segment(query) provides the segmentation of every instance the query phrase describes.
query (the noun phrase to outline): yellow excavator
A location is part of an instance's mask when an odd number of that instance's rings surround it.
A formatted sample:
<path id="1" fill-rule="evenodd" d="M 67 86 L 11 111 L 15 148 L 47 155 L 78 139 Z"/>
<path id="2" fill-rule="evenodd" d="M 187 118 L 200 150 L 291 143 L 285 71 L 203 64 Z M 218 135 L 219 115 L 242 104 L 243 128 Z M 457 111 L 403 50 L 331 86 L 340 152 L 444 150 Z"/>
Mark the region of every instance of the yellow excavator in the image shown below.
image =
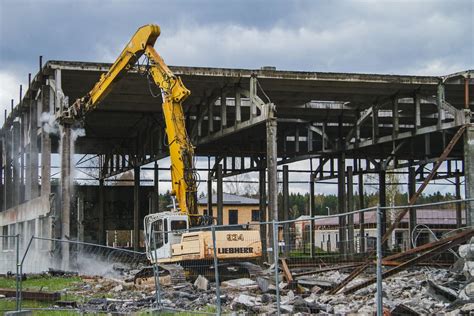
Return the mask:
<path id="1" fill-rule="evenodd" d="M 212 221 L 198 214 L 197 201 L 196 173 L 194 165 L 194 148 L 187 133 L 185 125 L 185 118 L 182 105 L 185 99 L 190 95 L 190 91 L 185 87 L 180 77 L 174 75 L 153 46 L 160 33 L 159 26 L 150 24 L 139 28 L 107 73 L 103 74 L 100 79 L 87 95 L 77 100 L 61 116 L 62 122 L 73 121 L 84 116 L 89 112 L 97 108 L 124 74 L 132 68 L 143 55 L 147 60 L 146 67 L 138 71 L 145 71 L 147 76 L 161 91 L 163 103 L 162 109 L 166 126 L 170 154 L 173 204 L 173 210 L 147 215 L 144 219 L 145 241 L 148 259 L 153 263 L 178 263 L 182 265 L 204 262 L 213 259 L 214 253 L 212 234 L 208 225 L 212 225 Z M 236 229 L 226 230 L 217 229 L 215 233 L 217 259 L 227 261 L 247 261 L 261 257 L 262 248 L 259 230 L 248 230 L 244 231 Z M 201 229 L 194 228 L 201 225 Z M 175 198 L 178 203 L 176 207 Z"/>

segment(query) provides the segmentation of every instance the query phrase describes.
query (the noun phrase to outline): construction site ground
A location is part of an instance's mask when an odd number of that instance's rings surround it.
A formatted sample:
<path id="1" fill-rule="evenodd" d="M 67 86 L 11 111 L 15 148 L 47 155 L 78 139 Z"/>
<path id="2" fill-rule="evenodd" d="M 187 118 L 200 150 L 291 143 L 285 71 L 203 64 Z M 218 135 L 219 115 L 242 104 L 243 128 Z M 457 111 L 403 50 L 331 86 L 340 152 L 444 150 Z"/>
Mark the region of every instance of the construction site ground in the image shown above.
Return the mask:
<path id="1" fill-rule="evenodd" d="M 53 270 L 40 274 L 24 275 L 22 285 L 24 292 L 23 309 L 33 309 L 33 315 L 63 315 L 113 313 L 139 315 L 151 313 L 156 310 L 156 289 L 153 277 L 135 278 L 140 269 L 124 269 L 118 266 L 118 273 L 112 276 L 91 276 Z M 391 315 L 470 315 L 474 309 L 474 289 L 471 245 L 462 246 L 456 263 L 451 266 L 441 267 L 435 263 L 414 266 L 383 280 L 384 310 Z M 347 315 L 356 314 L 371 315 L 375 313 L 375 284 L 364 287 L 350 294 L 329 294 L 329 292 L 349 275 L 354 266 L 337 264 L 322 268 L 314 266 L 290 266 L 287 270 L 283 259 L 279 269 L 280 309 L 282 314 L 328 314 Z M 276 286 L 274 276 L 274 266 L 265 265 L 259 276 L 241 277 L 222 280 L 220 286 L 222 313 L 227 314 L 237 313 L 247 315 L 262 314 L 271 315 L 276 313 Z M 160 298 L 163 311 L 172 314 L 216 313 L 216 288 L 214 280 L 201 276 L 195 277 L 186 281 L 175 282 L 165 272 L 160 278 Z M 346 288 L 359 284 L 374 276 L 373 265 L 349 283 Z M 0 277 L 0 290 L 15 290 L 15 275 Z M 15 298 L 0 294 L 0 310 L 15 309 Z M 26 295 L 38 295 L 38 299 L 26 299 Z M 287 282 L 288 278 L 293 278 L 293 282 Z"/>

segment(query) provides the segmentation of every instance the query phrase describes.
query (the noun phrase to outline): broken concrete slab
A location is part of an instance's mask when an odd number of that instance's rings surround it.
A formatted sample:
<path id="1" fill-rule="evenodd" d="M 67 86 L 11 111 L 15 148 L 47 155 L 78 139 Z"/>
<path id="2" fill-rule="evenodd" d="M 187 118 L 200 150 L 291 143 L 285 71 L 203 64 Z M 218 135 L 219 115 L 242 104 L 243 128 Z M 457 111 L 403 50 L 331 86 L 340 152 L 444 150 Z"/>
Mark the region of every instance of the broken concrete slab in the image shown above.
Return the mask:
<path id="1" fill-rule="evenodd" d="M 245 289 L 257 289 L 258 287 L 257 283 L 251 279 L 247 278 L 242 278 L 238 279 L 228 280 L 221 283 L 221 287 L 227 288 L 240 289 L 240 290 Z"/>
<path id="2" fill-rule="evenodd" d="M 207 291 L 209 288 L 209 281 L 204 276 L 200 275 L 196 278 L 196 279 L 194 283 L 194 287 L 200 290 Z"/>
<path id="3" fill-rule="evenodd" d="M 264 293 L 268 292 L 269 290 L 270 283 L 269 282 L 267 279 L 261 277 L 257 277 L 257 283 L 260 290 Z"/>
<path id="4" fill-rule="evenodd" d="M 307 287 L 311 288 L 315 286 L 317 286 L 323 289 L 329 289 L 333 287 L 336 283 L 332 281 L 328 280 L 305 277 L 303 278 L 298 278 L 297 280 L 298 284 Z"/>
<path id="5" fill-rule="evenodd" d="M 440 285 L 437 284 L 430 280 L 428 280 L 427 282 L 428 290 L 427 288 L 427 293 L 435 299 L 447 302 L 452 302 L 459 298 L 456 291 L 447 287 Z"/>

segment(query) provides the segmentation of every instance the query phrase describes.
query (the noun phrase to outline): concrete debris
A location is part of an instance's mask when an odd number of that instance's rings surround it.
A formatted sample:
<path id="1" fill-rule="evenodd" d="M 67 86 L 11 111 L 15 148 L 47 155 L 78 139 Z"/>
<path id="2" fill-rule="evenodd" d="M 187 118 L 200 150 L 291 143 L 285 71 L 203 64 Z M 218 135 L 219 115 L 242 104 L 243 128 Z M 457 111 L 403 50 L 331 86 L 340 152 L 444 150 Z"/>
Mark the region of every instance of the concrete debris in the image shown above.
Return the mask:
<path id="1" fill-rule="evenodd" d="M 393 316 L 416 316 L 420 315 L 420 314 L 403 304 L 400 304 L 390 311 L 390 314 Z"/>
<path id="2" fill-rule="evenodd" d="M 200 275 L 199 275 L 195 281 L 194 284 L 195 287 L 200 290 L 207 291 L 209 288 L 209 282 L 204 276 Z"/>
<path id="3" fill-rule="evenodd" d="M 269 290 L 270 284 L 268 280 L 264 278 L 260 277 L 257 277 L 257 283 L 260 290 L 264 293 L 268 292 Z"/>
<path id="4" fill-rule="evenodd" d="M 441 285 L 439 285 L 430 280 L 427 281 L 427 286 L 428 288 L 427 293 L 436 299 L 447 302 L 451 302 L 455 301 L 458 297 L 458 296 L 455 290 L 449 288 Z"/>
<path id="5" fill-rule="evenodd" d="M 468 271 L 435 267 L 414 266 L 383 280 L 384 309 L 390 315 L 425 315 L 436 314 L 457 315 L 468 314 L 474 306 L 474 279 Z M 280 310 L 282 314 L 334 314 L 343 315 L 360 314 L 367 315 L 374 314 L 376 310 L 375 295 L 375 283 L 350 294 L 329 294 L 329 289 L 349 275 L 350 270 L 339 270 L 329 269 L 315 272 L 315 267 L 308 266 L 306 274 L 301 266 L 297 269 L 305 274 L 294 278 L 298 284 L 296 288 L 289 285 L 285 278 L 285 271 L 279 271 Z M 124 313 L 133 313 L 146 309 L 156 308 L 155 277 L 145 277 L 144 270 L 130 271 L 118 266 L 123 278 L 112 278 L 84 276 L 75 289 L 69 289 L 68 294 L 85 297 L 83 304 L 78 304 L 77 308 L 83 312 Z M 266 274 L 221 281 L 220 289 L 223 314 L 277 314 L 275 277 L 269 268 Z M 162 270 L 159 277 L 160 283 L 160 298 L 163 309 L 199 312 L 206 312 L 216 307 L 216 284 L 212 277 L 207 278 L 200 274 L 193 282 L 172 280 L 171 276 Z M 348 283 L 347 288 L 360 284 L 373 277 L 374 271 L 369 269 Z M 470 256 L 470 247 L 460 247 L 458 251 L 464 265 L 470 267 L 474 262 Z M 133 273 L 138 273 L 142 276 L 135 279 Z"/>
<path id="6" fill-rule="evenodd" d="M 258 288 L 257 282 L 254 281 L 248 278 L 239 278 L 241 279 L 236 279 L 225 281 L 221 283 L 221 287 L 226 288 L 241 289 L 254 289 Z"/>
<path id="7" fill-rule="evenodd" d="M 458 250 L 458 252 L 461 258 L 463 258 L 467 260 L 474 260 L 474 243 L 470 243 L 470 244 L 461 245 Z"/>

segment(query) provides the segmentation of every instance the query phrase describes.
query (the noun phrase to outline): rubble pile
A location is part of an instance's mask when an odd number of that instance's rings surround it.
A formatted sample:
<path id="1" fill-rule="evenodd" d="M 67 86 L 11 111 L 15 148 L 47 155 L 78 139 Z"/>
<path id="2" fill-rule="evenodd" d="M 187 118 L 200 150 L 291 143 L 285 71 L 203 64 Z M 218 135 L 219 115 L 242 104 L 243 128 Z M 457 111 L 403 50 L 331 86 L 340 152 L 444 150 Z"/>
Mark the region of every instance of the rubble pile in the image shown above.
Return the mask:
<path id="1" fill-rule="evenodd" d="M 375 284 L 361 289 L 352 294 L 328 294 L 329 290 L 345 279 L 351 271 L 342 267 L 338 270 L 301 273 L 301 268 L 293 270 L 296 277 L 290 282 L 286 282 L 288 271 L 279 271 L 279 284 L 275 284 L 274 265 L 256 276 L 226 280 L 222 281 L 220 287 L 222 311 L 227 313 L 250 314 L 274 314 L 277 310 L 277 285 L 280 292 L 280 309 L 283 314 L 297 313 L 308 314 L 373 314 L 376 309 L 375 296 L 376 292 Z M 460 246 L 458 250 L 459 260 L 450 268 L 441 268 L 433 266 L 414 266 L 391 277 L 383 280 L 384 309 L 394 315 L 424 315 L 428 314 L 467 315 L 474 310 L 474 237 L 470 244 Z M 119 277 L 102 277 L 80 276 L 82 280 L 72 288 L 63 290 L 63 299 L 69 296 L 83 298 L 73 307 L 85 312 L 115 312 L 124 313 L 156 308 L 155 278 L 139 270 L 131 270 L 121 269 Z M 169 310 L 200 311 L 215 311 L 217 302 L 215 282 L 201 275 L 194 277 L 193 281 L 178 282 L 165 273 L 159 277 L 160 289 L 159 295 L 162 307 Z M 350 282 L 346 288 L 359 284 L 373 277 L 375 271 L 369 269 Z"/>

